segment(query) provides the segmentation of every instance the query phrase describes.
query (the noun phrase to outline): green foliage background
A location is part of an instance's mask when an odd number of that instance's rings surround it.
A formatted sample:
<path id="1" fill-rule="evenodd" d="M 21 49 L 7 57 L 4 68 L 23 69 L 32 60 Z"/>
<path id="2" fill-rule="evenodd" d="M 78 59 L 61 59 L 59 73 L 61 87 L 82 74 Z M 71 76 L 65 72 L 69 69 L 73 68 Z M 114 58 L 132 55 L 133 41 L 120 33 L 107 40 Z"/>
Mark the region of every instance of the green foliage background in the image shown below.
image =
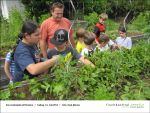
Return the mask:
<path id="1" fill-rule="evenodd" d="M 112 18 L 116 18 L 122 16 L 124 17 L 128 12 L 129 11 L 131 11 L 131 17 L 136 16 L 140 13 L 146 11 L 150 11 L 150 1 L 148 0 L 112 0 L 73 0 L 74 5 L 79 14 L 79 12 L 81 12 L 85 15 L 87 15 L 90 13 L 95 12 L 98 14 L 105 12 L 106 13 Z M 66 17 L 71 19 L 75 17 L 72 16 L 72 13 L 76 13 L 73 10 L 73 8 L 69 0 L 33 0 L 21 0 L 23 4 L 24 4 L 26 8 L 29 13 L 29 16 L 32 18 L 34 15 L 38 21 L 39 19 L 39 18 L 42 14 L 49 13 L 49 7 L 50 7 L 52 3 L 57 2 L 55 1 L 62 2 L 65 6 L 65 10 L 64 14 Z"/>
<path id="2" fill-rule="evenodd" d="M 6 19 L 1 17 L 0 22 L 1 27 L 0 32 L 1 42 L 0 42 L 1 44 L 0 45 L 1 49 L 0 56 L 4 56 L 6 53 L 7 52 L 11 50 L 15 44 L 17 39 L 17 37 L 20 32 L 21 26 L 22 28 L 23 19 L 21 15 L 16 9 L 12 9 L 9 16 L 9 20 Z"/>

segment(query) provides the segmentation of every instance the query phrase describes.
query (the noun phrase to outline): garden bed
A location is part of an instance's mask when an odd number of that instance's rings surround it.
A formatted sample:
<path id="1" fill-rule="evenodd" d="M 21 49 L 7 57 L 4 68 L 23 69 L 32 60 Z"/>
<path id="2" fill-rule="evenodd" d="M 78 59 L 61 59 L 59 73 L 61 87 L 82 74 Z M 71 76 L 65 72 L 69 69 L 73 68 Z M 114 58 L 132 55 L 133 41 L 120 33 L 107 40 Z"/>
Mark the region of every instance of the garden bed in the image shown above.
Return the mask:
<path id="1" fill-rule="evenodd" d="M 112 51 L 104 52 L 96 52 L 93 56 L 88 58 L 95 64 L 95 68 L 88 67 L 90 66 L 80 65 L 78 68 L 75 66 L 77 62 L 76 61 L 72 62 L 66 62 L 62 59 L 58 65 L 53 67 L 50 75 L 44 76 L 42 81 L 35 79 L 28 80 L 28 81 L 25 87 L 20 88 L 16 90 L 16 87 L 20 86 L 19 83 L 15 84 L 10 87 L 9 85 L 8 91 L 3 91 L 1 94 L 1 99 L 23 99 L 28 100 L 26 99 L 41 100 L 80 100 L 149 100 L 150 94 L 150 90 L 149 81 L 145 81 L 150 79 L 150 57 L 149 49 L 150 51 L 150 46 L 149 42 L 145 41 L 140 41 L 139 43 L 134 45 L 134 47 L 130 50 L 115 51 L 111 52 Z"/>

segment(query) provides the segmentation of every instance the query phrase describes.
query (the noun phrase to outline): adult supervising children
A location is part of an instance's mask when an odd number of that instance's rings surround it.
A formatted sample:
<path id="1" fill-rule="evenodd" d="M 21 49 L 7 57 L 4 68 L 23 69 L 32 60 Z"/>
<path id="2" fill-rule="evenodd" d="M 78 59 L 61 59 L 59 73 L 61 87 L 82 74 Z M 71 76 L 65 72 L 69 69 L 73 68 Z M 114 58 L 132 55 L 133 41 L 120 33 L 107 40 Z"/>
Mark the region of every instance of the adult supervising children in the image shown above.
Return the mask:
<path id="1" fill-rule="evenodd" d="M 57 2 L 53 4 L 51 8 L 51 12 L 52 16 L 45 20 L 41 25 L 40 30 L 41 34 L 40 45 L 41 51 L 44 57 L 47 58 L 47 49 L 53 48 L 56 46 L 50 42 L 50 40 L 53 36 L 56 30 L 60 29 L 64 29 L 68 31 L 69 31 L 70 27 L 71 27 L 71 23 L 68 19 L 63 17 L 64 5 L 58 2 Z M 70 39 L 69 39 L 70 41 L 72 46 L 75 47 L 75 43 L 72 34 L 73 36 L 73 31 L 71 28 L 70 33 Z"/>

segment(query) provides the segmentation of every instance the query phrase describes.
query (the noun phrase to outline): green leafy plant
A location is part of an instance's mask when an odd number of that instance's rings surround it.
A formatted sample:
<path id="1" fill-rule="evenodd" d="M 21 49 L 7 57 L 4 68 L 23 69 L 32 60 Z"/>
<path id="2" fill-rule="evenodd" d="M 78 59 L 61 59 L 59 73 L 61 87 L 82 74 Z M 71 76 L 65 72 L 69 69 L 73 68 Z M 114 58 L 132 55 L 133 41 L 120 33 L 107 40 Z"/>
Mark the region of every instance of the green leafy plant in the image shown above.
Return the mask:
<path id="1" fill-rule="evenodd" d="M 1 49 L 4 50 L 0 52 L 0 55 L 3 56 L 11 49 L 12 49 L 15 44 L 18 37 L 18 35 L 20 32 L 20 31 L 23 21 L 21 14 L 15 9 L 12 9 L 9 16 L 9 19 L 7 20 L 3 18 L 2 18 L 0 22 L 1 26 L 0 34 L 1 36 Z"/>
<path id="2" fill-rule="evenodd" d="M 144 100 L 149 99 L 149 94 L 150 90 L 149 86 L 149 82 L 146 82 L 145 79 L 150 79 L 150 73 L 149 68 L 150 70 L 150 52 L 149 54 L 150 47 L 149 42 L 145 41 L 141 41 L 134 45 L 134 46 L 131 50 L 121 49 L 123 50 L 111 51 L 103 52 L 97 51 L 90 57 L 86 57 L 94 63 L 96 67 L 94 68 L 80 63 L 76 61 L 63 60 L 66 59 L 62 56 L 58 64 L 51 68 L 50 75 L 45 75 L 40 81 L 35 78 L 27 81 L 27 84 L 24 86 L 21 85 L 22 82 L 16 83 L 14 85 L 10 85 L 8 91 L 3 91 L 0 97 L 5 100 L 10 99 L 24 99 L 47 100 L 103 100 L 140 100 Z M 8 95 L 5 98 L 4 95 Z"/>
<path id="3" fill-rule="evenodd" d="M 145 32 L 149 33 L 150 31 L 150 24 L 148 19 L 150 19 L 150 16 L 148 11 L 146 12 L 141 13 L 136 17 L 138 18 L 134 18 L 136 19 L 131 23 L 133 24 L 130 24 L 128 28 L 130 29 L 128 30 L 130 30 L 134 31 L 132 30 L 137 31 Z"/>
<path id="4" fill-rule="evenodd" d="M 88 22 L 88 30 L 92 31 L 93 30 L 95 25 L 98 21 L 99 17 L 97 13 L 95 12 L 91 13 L 90 12 L 88 16 L 84 16 L 84 20 Z"/>

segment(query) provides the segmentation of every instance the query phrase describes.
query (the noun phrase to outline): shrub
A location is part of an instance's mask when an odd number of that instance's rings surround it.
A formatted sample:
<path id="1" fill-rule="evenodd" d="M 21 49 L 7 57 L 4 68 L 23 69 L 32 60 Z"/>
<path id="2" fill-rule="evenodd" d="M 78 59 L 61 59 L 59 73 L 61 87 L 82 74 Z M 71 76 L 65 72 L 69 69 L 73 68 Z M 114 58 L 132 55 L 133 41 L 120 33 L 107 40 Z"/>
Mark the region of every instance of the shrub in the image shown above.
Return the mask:
<path id="1" fill-rule="evenodd" d="M 39 23 L 40 24 L 45 20 L 49 18 L 50 16 L 50 14 L 48 13 L 46 14 L 44 14 L 40 16 Z"/>
<path id="2" fill-rule="evenodd" d="M 149 53 L 150 46 L 148 42 L 142 41 L 137 44 L 130 50 L 124 50 L 126 49 L 110 52 L 112 51 L 102 52 L 98 52 L 100 51 L 95 52 L 93 56 L 88 58 L 95 64 L 96 68 L 92 68 L 89 66 L 83 65 L 81 64 L 77 66 L 77 61 L 71 62 L 65 61 L 63 56 L 59 63 L 51 69 L 51 74 L 46 76 L 46 77 L 43 81 L 39 82 L 35 79 L 31 79 L 29 83 L 29 90 L 24 90 L 25 95 L 21 93 L 15 94 L 12 92 L 4 92 L 0 98 L 5 100 L 10 98 L 19 99 L 27 99 L 28 94 L 31 94 L 36 100 L 42 99 L 49 100 L 47 99 L 74 100 L 121 100 L 138 100 L 142 99 L 143 100 L 150 99 L 149 96 L 150 89 L 149 84 L 144 81 L 141 77 L 148 78 L 150 77 L 150 51 Z M 2 96 L 7 93 L 7 97 Z M 12 87 L 10 90 L 13 91 Z"/>
<path id="3" fill-rule="evenodd" d="M 88 30 L 91 30 L 89 31 L 93 30 L 95 25 L 98 21 L 99 17 L 97 13 L 95 12 L 91 13 L 90 12 L 88 16 L 84 16 L 84 20 L 88 22 Z"/>
<path id="4" fill-rule="evenodd" d="M 150 21 L 149 23 L 150 16 L 149 12 L 144 12 L 146 13 L 140 13 L 137 17 L 132 23 L 132 24 L 129 25 L 129 30 L 131 30 L 145 32 L 149 33 L 150 31 Z"/>
<path id="5" fill-rule="evenodd" d="M 3 18 L 2 18 L 0 22 L 1 26 L 0 34 L 1 38 L 1 49 L 4 50 L 0 52 L 0 56 L 4 56 L 5 53 L 6 55 L 6 51 L 9 51 L 11 47 L 12 48 L 15 44 L 16 40 L 21 28 L 23 21 L 23 20 L 20 13 L 15 9 L 12 9 L 10 13 L 9 18 L 8 20 Z"/>

